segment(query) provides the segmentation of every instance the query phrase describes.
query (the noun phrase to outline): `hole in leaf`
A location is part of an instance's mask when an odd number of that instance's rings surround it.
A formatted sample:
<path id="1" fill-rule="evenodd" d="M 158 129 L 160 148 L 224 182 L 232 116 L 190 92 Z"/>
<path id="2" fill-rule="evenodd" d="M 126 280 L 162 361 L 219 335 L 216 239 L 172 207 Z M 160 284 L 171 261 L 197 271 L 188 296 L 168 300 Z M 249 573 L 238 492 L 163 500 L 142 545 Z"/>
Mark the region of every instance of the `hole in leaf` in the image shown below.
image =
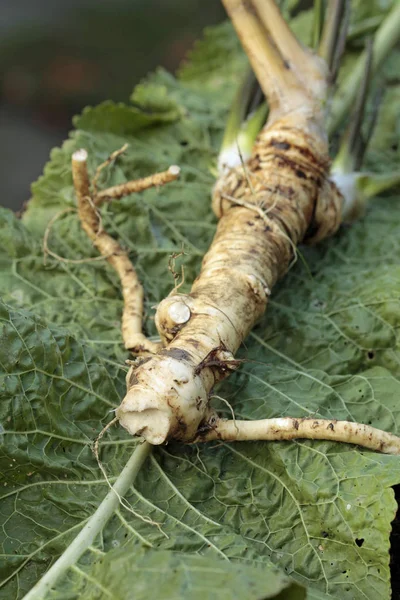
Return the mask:
<path id="1" fill-rule="evenodd" d="M 367 354 L 367 356 L 369 360 L 373 360 L 375 356 L 375 354 L 373 350 L 369 350 Z"/>
<path id="2" fill-rule="evenodd" d="M 355 543 L 356 543 L 358 547 L 362 547 L 363 543 L 364 543 L 364 539 L 362 538 L 356 538 Z"/>

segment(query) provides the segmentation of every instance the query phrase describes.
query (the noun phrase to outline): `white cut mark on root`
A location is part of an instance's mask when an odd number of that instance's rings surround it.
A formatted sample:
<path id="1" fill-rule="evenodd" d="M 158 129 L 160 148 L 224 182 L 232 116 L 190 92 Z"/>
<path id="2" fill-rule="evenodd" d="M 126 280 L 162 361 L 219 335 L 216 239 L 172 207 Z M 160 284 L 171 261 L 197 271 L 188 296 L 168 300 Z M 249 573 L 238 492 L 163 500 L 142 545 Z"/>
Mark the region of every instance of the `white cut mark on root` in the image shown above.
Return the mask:
<path id="1" fill-rule="evenodd" d="M 333 441 L 358 445 L 368 449 L 394 455 L 400 455 L 400 438 L 395 435 L 373 427 L 355 422 L 308 418 L 281 417 L 252 421 L 217 419 L 194 440 L 194 442 L 205 442 L 213 440 L 230 441 L 284 441 L 298 439 L 305 439 Z"/>
<path id="2" fill-rule="evenodd" d="M 98 465 L 104 477 L 106 482 L 110 489 L 114 492 L 117 497 L 120 504 L 123 507 L 137 518 L 146 523 L 157 527 L 162 534 L 169 540 L 169 536 L 161 529 L 161 524 L 149 518 L 142 515 L 133 509 L 121 496 L 114 488 L 111 483 L 105 470 L 104 466 L 100 460 L 99 451 L 99 445 L 100 441 L 104 435 L 114 424 L 118 422 L 118 418 L 114 417 L 101 431 L 97 437 L 93 445 L 93 452 L 96 459 Z"/>

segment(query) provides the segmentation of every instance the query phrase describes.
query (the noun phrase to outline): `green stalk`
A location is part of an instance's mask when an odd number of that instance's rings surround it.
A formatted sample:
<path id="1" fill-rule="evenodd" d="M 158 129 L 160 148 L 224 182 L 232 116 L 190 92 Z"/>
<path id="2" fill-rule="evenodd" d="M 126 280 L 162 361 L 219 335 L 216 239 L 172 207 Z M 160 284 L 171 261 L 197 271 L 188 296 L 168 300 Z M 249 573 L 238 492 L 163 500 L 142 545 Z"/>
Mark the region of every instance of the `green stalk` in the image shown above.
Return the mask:
<path id="1" fill-rule="evenodd" d="M 332 170 L 331 177 L 343 194 L 344 202 L 342 208 L 342 216 L 343 222 L 348 223 L 352 222 L 364 214 L 368 201 L 381 193 L 389 189 L 400 185 L 400 171 L 379 174 L 354 172 L 349 173 Z"/>
<path id="2" fill-rule="evenodd" d="M 251 69 L 247 74 L 235 97 L 230 110 L 220 151 L 218 160 L 219 170 L 236 166 L 240 164 L 242 160 L 246 161 L 250 157 L 255 140 L 267 117 L 268 113 L 268 106 L 266 102 L 259 104 L 259 99 L 257 95 L 257 81 Z M 256 107 L 252 109 L 252 104 Z"/>
<path id="3" fill-rule="evenodd" d="M 313 15 L 312 41 L 312 47 L 317 49 L 320 43 L 321 39 L 321 35 L 324 19 L 324 4 L 323 0 L 314 0 Z"/>
<path id="4" fill-rule="evenodd" d="M 242 125 L 237 138 L 237 145 L 244 156 L 248 157 L 251 153 L 256 138 L 266 120 L 269 110 L 267 103 L 263 102 L 248 118 Z"/>
<path id="5" fill-rule="evenodd" d="M 355 171 L 357 164 L 361 163 L 367 140 L 365 144 L 362 135 L 362 123 L 364 118 L 365 110 L 371 79 L 371 74 L 373 50 L 371 38 L 367 43 L 366 54 L 366 61 L 364 67 L 364 72 L 356 98 L 354 108 L 351 114 L 349 124 L 346 132 L 341 143 L 333 164 L 334 171 L 344 173 L 350 173 Z"/>
<path id="6" fill-rule="evenodd" d="M 367 58 L 367 54 L 365 50 L 359 58 L 355 66 L 348 75 L 341 83 L 334 98 L 330 115 L 328 121 L 328 132 L 330 135 L 337 130 L 348 113 L 354 101 L 365 71 L 365 65 Z M 374 36 L 374 47 L 371 73 L 372 77 L 400 38 L 400 3 L 396 3 L 384 20 Z"/>
<path id="7" fill-rule="evenodd" d="M 322 32 L 321 39 L 318 50 L 318 53 L 326 62 L 331 72 L 333 66 L 337 47 L 337 44 L 344 14 L 345 14 L 346 0 L 330 0 L 326 11 L 325 20 Z"/>
<path id="8" fill-rule="evenodd" d="M 64 552 L 44 575 L 24 597 L 23 600 L 43 600 L 57 581 L 70 567 L 74 565 L 94 541 L 97 536 L 102 530 L 120 503 L 120 497 L 124 496 L 134 481 L 145 460 L 151 451 L 152 445 L 146 442 L 137 446 L 121 473 L 108 493 L 97 509 L 77 536 Z"/>
<path id="9" fill-rule="evenodd" d="M 349 30 L 347 36 L 347 41 L 351 42 L 358 39 L 363 37 L 369 34 L 373 34 L 376 30 L 381 24 L 384 19 L 384 15 L 377 15 L 377 16 L 366 19 L 349 27 Z"/>
<path id="10" fill-rule="evenodd" d="M 227 168 L 231 168 L 235 167 L 249 159 L 256 139 L 266 120 L 269 110 L 267 103 L 263 102 L 240 126 L 230 144 L 225 144 L 225 138 L 219 155 L 218 162 L 220 172 Z"/>
<path id="11" fill-rule="evenodd" d="M 365 199 L 372 198 L 382 192 L 396 186 L 400 186 L 400 171 L 378 174 L 360 173 L 357 177 L 357 183 L 356 181 L 357 188 Z"/>
<path id="12" fill-rule="evenodd" d="M 238 90 L 231 106 L 225 128 L 224 135 L 221 147 L 221 151 L 232 146 L 236 143 L 237 136 L 243 121 L 246 115 L 246 110 L 250 100 L 253 86 L 255 81 L 255 77 L 252 70 L 249 69 L 244 79 L 242 84 Z"/>

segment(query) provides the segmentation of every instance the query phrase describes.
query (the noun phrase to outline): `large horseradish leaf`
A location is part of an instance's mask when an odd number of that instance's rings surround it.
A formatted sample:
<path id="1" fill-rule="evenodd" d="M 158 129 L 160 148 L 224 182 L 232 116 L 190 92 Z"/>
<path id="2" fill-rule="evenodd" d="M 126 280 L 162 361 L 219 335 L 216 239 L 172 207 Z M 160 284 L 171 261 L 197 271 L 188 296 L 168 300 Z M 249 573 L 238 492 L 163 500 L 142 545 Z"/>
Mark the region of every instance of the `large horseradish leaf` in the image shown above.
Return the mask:
<path id="1" fill-rule="evenodd" d="M 62 148 L 54 150 L 42 177 L 33 187 L 33 197 L 21 221 L 5 209 L 0 212 L 1 371 L 0 404 L 1 463 L 0 506 L 2 549 L 0 599 L 15 600 L 23 597 L 83 527 L 110 488 L 93 455 L 91 444 L 124 394 L 125 359 L 120 330 L 122 302 L 117 277 L 105 261 L 68 262 L 97 256 L 77 220 L 70 168 L 71 153 L 82 146 L 89 151 L 91 172 L 113 152 L 129 142 L 128 151 L 103 174 L 102 185 L 111 185 L 178 164 L 183 168 L 180 181 L 111 203 L 102 213 L 103 225 L 129 250 L 147 294 L 145 332 L 154 336 L 154 307 L 175 285 L 168 266 L 170 254 L 184 252 L 176 266 L 184 265 L 187 291 L 216 228 L 209 201 L 216 158 L 228 107 L 246 62 L 229 24 L 209 31 L 177 79 L 160 70 L 137 89 L 128 105 L 108 103 L 87 110 L 75 120 L 76 130 Z M 173 443 L 153 450 L 121 505 L 85 554 L 48 595 L 48 599 L 157 598 L 252 598 L 366 600 L 390 598 L 389 535 L 396 508 L 391 486 L 400 482 L 399 457 L 385 456 L 338 443 L 297 441 L 285 443 L 247 443 L 186 446 Z M 356 420 L 400 434 L 400 362 L 399 339 L 400 309 L 400 201 L 397 196 L 375 199 L 364 219 L 313 249 L 301 249 L 310 270 L 299 261 L 274 291 L 268 310 L 239 353 L 245 364 L 217 392 L 230 403 L 237 417 L 253 419 L 277 416 L 312 416 Z M 368 157 L 370 167 L 380 172 L 398 160 L 399 121 L 394 106 L 399 97 L 392 61 L 386 69 L 391 82 Z M 101 439 L 101 460 L 112 485 L 138 443 L 116 426 Z M 65 208 L 48 233 L 48 247 L 67 261 L 43 256 L 42 243 L 50 219 Z M 221 413 L 230 414 L 226 404 L 213 400 Z"/>

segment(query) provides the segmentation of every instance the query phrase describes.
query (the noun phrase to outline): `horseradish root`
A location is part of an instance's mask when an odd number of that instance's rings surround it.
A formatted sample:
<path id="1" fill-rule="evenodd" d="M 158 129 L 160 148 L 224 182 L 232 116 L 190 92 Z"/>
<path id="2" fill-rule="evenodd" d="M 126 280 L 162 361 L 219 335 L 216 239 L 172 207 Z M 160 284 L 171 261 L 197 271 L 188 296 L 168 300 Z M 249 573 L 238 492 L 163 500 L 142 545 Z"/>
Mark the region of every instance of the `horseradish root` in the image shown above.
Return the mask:
<path id="1" fill-rule="evenodd" d="M 125 345 L 140 355 L 127 374 L 127 394 L 115 412 L 120 424 L 133 435 L 140 435 L 152 444 L 161 444 L 173 439 L 189 443 L 214 439 L 236 440 L 313 438 L 345 441 L 385 452 L 399 453 L 400 441 L 394 436 L 357 423 L 287 418 L 250 422 L 220 420 L 209 406 L 209 399 L 216 384 L 240 366 L 234 355 L 267 306 L 268 298 L 276 281 L 285 274 L 295 258 L 297 245 L 301 242 L 315 243 L 335 233 L 343 219 L 344 197 L 330 177 L 330 163 L 325 125 L 329 74 L 327 66 L 323 59 L 302 46 L 290 31 L 272 0 L 223 0 L 270 106 L 268 120 L 261 130 L 246 161 L 230 167 L 229 161 L 224 161 L 213 194 L 213 209 L 219 221 L 215 237 L 189 294 L 178 294 L 176 289 L 158 305 L 155 321 L 161 340 L 160 347 L 148 342 L 141 332 L 143 292 L 127 254 L 102 230 L 96 205 L 102 198 L 119 197 L 126 190 L 138 190 L 133 184 L 124 184 L 90 197 L 86 161 L 77 152 L 73 158 L 74 179 L 82 225 L 95 245 L 120 274 L 124 299 L 123 330 Z M 346 212 L 351 211 L 351 197 L 346 199 Z"/>
<path id="2" fill-rule="evenodd" d="M 296 245 L 306 238 L 316 241 L 336 231 L 340 223 L 342 197 L 333 183 L 328 180 L 329 160 L 322 105 L 326 94 L 325 67 L 321 59 L 303 49 L 288 29 L 276 7 L 267 2 L 272 10 L 268 33 L 247 4 L 236 2 L 224 2 L 245 47 L 270 106 L 269 121 L 256 140 L 250 160 L 244 165 L 227 171 L 218 181 L 214 191 L 213 208 L 219 219 L 216 235 L 208 252 L 204 258 L 201 271 L 189 295 L 177 295 L 160 303 L 156 316 L 156 322 L 164 347 L 154 356 L 131 368 L 127 378 L 127 394 L 116 413 L 122 425 L 132 434 L 140 434 L 153 444 L 160 444 L 172 438 L 187 441 L 193 440 L 199 427 L 207 419 L 209 394 L 212 388 L 238 366 L 234 354 L 256 322 L 265 311 L 270 291 L 278 278 L 284 275 L 293 259 Z M 287 44 L 293 64 L 289 65 L 279 50 Z"/>

